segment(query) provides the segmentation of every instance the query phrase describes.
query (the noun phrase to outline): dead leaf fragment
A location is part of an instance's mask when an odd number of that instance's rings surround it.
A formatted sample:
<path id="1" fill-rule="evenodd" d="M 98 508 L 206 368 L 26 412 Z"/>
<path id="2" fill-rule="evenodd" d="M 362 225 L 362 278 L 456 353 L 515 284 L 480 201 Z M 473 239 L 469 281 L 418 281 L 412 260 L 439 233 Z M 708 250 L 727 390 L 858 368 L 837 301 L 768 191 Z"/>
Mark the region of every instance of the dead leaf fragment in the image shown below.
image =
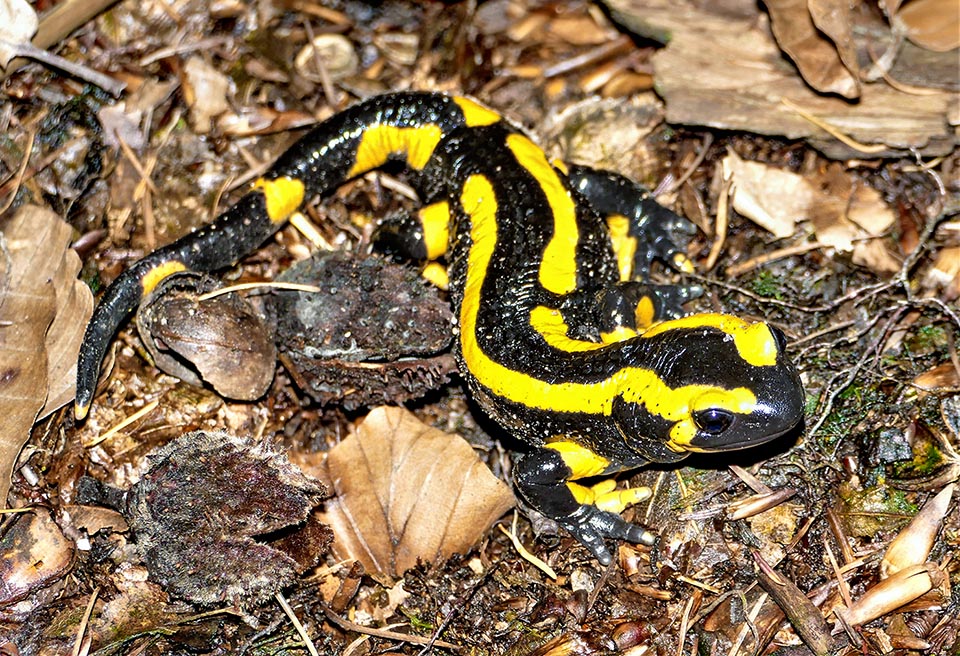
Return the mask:
<path id="1" fill-rule="evenodd" d="M 190 118 L 196 132 L 203 134 L 209 132 L 212 126 L 213 119 L 229 110 L 230 106 L 227 99 L 227 94 L 231 88 L 231 80 L 199 56 L 194 56 L 187 60 L 183 70 L 183 91 L 190 110 Z"/>
<path id="2" fill-rule="evenodd" d="M 837 613 L 850 626 L 860 625 L 887 614 L 913 601 L 935 588 L 949 590 L 949 577 L 934 563 L 924 563 L 907 567 L 870 588 L 847 609 L 837 609 Z"/>
<path id="3" fill-rule="evenodd" d="M 4 281 L 0 289 L 0 411 L 4 419 L 0 431 L 0 503 L 4 502 L 9 488 L 9 474 L 39 412 L 50 412 L 73 398 L 76 361 L 83 330 L 92 309 L 92 297 L 85 285 L 75 279 L 80 266 L 79 257 L 68 247 L 72 228 L 50 211 L 34 206 L 25 206 L 4 224 L 0 224 L 0 281 Z"/>
<path id="4" fill-rule="evenodd" d="M 47 510 L 38 508 L 18 516 L 0 540 L 0 606 L 23 598 L 35 590 L 49 585 L 65 573 L 73 563 L 73 543 L 65 537 Z"/>
<path id="5" fill-rule="evenodd" d="M 792 235 L 797 221 L 804 218 L 815 199 L 815 192 L 809 183 L 800 175 L 761 163 L 743 160 L 733 150 L 729 150 L 722 162 L 724 178 L 733 180 L 735 187 L 733 195 L 733 206 L 736 211 L 768 230 L 778 239 Z"/>
<path id="6" fill-rule="evenodd" d="M 17 46 L 29 42 L 36 32 L 39 24 L 38 18 L 34 10 L 26 0 L 0 0 L 0 68 L 6 68 L 12 58 L 21 54 L 21 49 Z"/>
<path id="7" fill-rule="evenodd" d="M 857 79 L 845 66 L 833 42 L 815 24 L 806 0 L 764 0 L 770 14 L 773 33 L 781 49 L 789 55 L 806 81 L 817 90 L 826 93 L 834 93 L 849 99 L 859 98 L 860 88 Z M 828 22 L 826 13 L 819 13 L 823 21 Z"/>
<path id="8" fill-rule="evenodd" d="M 937 52 L 946 52 L 960 47 L 960 4 L 955 0 L 914 0 L 903 6 L 894 18 L 894 24 L 902 28 L 911 41 L 921 47 Z"/>
<path id="9" fill-rule="evenodd" d="M 419 561 L 429 563 L 469 550 L 497 519 L 515 503 L 508 485 L 491 474 L 464 439 L 427 426 L 405 409 L 382 407 L 372 411 L 352 435 L 331 450 L 319 473 L 336 496 L 325 504 L 321 518 L 335 533 L 334 551 L 339 557 L 359 560 L 370 571 L 396 578 Z"/>
<path id="10" fill-rule="evenodd" d="M 949 484 L 939 493 L 927 502 L 904 529 L 890 543 L 881 561 L 880 569 L 881 577 L 886 578 L 907 567 L 922 563 L 927 560 L 950 504 L 956 484 Z"/>

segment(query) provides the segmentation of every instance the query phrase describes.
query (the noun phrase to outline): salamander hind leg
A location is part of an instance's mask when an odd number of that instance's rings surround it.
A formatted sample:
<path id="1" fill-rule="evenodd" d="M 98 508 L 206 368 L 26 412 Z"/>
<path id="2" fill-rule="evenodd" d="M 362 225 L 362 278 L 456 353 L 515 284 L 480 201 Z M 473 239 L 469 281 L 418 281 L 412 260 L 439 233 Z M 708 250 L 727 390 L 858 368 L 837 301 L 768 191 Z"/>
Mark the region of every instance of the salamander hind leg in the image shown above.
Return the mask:
<path id="1" fill-rule="evenodd" d="M 609 538 L 652 546 L 656 538 L 650 531 L 626 521 L 618 514 L 627 506 L 650 497 L 650 488 L 637 488 L 617 490 L 615 480 L 606 480 L 589 487 L 574 481 L 582 478 L 608 473 L 609 463 L 586 447 L 572 442 L 556 442 L 526 454 L 515 463 L 514 479 L 519 492 L 533 508 L 558 524 L 585 546 L 603 564 L 610 564 L 612 557 L 605 542 Z"/>

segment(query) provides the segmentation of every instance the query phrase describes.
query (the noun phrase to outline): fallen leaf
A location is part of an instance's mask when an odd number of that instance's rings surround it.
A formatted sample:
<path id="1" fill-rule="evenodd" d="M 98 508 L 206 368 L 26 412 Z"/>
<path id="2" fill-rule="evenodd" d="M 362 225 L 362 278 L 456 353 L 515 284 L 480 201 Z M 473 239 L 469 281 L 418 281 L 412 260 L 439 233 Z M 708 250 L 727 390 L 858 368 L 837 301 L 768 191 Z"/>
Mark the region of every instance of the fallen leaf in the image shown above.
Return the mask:
<path id="1" fill-rule="evenodd" d="M 49 585 L 66 573 L 72 564 L 74 551 L 73 542 L 65 537 L 47 509 L 37 508 L 17 516 L 0 541 L 0 606 L 23 598 L 38 589 Z"/>
<path id="2" fill-rule="evenodd" d="M 860 86 L 857 79 L 843 63 L 834 43 L 815 24 L 806 0 L 765 0 L 765 5 L 771 17 L 771 26 L 778 45 L 793 60 L 804 79 L 813 87 L 822 93 L 834 93 L 853 100 L 860 96 Z"/>
<path id="3" fill-rule="evenodd" d="M 36 13 L 26 0 L 0 0 L 0 68 L 6 68 L 11 59 L 21 54 L 21 45 L 29 42 L 37 30 L 39 23 Z"/>
<path id="4" fill-rule="evenodd" d="M 327 501 L 320 518 L 335 531 L 334 550 L 338 558 L 361 560 L 369 573 L 379 573 L 393 579 L 419 562 L 430 563 L 470 549 L 499 517 L 515 503 L 508 486 L 492 474 L 465 440 L 425 425 L 409 412 L 400 408 L 382 407 L 373 410 L 353 434 L 330 451 L 318 475 L 334 493 L 334 498 Z"/>
<path id="5" fill-rule="evenodd" d="M 900 26 L 911 41 L 921 47 L 937 52 L 947 52 L 960 47 L 960 4 L 955 0 L 914 0 L 904 5 L 894 18 L 894 24 Z"/>
<path id="6" fill-rule="evenodd" d="M 48 413 L 73 398 L 76 360 L 82 333 L 92 308 L 92 297 L 84 285 L 75 279 L 80 265 L 77 254 L 68 248 L 72 228 L 50 211 L 34 206 L 24 206 L 0 228 L 0 280 L 4 281 L 0 293 L 0 414 L 4 419 L 0 428 L 0 502 L 5 501 L 9 486 L 9 476 L 18 454 L 40 412 Z"/>
<path id="7" fill-rule="evenodd" d="M 816 196 L 815 190 L 802 176 L 762 163 L 743 160 L 733 150 L 729 150 L 722 162 L 724 178 L 733 180 L 735 187 L 733 198 L 733 206 L 736 211 L 771 232 L 777 239 L 792 236 L 797 221 L 804 219 Z"/>
<path id="8" fill-rule="evenodd" d="M 914 147 L 925 155 L 945 155 L 953 150 L 956 142 L 948 118 L 955 101 L 955 91 L 945 90 L 920 97 L 899 91 L 884 83 L 864 84 L 858 104 L 816 93 L 796 73 L 794 67 L 782 57 L 755 2 L 733 1 L 720 5 L 683 0 L 604 0 L 614 19 L 635 33 L 667 44 L 652 57 L 658 94 L 665 100 L 667 121 L 672 124 L 699 125 L 807 140 L 830 158 L 863 157 L 863 153 L 833 138 L 782 102 L 786 99 L 863 144 L 885 144 L 890 155 Z M 956 67 L 953 61 L 943 71 L 936 87 L 955 85 Z"/>
<path id="9" fill-rule="evenodd" d="M 191 121 L 197 133 L 204 134 L 209 132 L 214 118 L 228 111 L 230 106 L 226 96 L 232 85 L 231 81 L 225 75 L 205 61 L 202 56 L 195 56 L 188 59 L 183 69 L 183 90 L 186 101 L 189 107 Z"/>

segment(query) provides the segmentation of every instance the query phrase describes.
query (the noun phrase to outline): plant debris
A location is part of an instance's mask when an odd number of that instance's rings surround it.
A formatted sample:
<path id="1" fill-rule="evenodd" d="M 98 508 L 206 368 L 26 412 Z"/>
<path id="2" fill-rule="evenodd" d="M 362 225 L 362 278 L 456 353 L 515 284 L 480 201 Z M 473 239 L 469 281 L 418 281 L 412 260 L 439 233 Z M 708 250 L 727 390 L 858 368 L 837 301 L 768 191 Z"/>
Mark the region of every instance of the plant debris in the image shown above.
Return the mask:
<path id="1" fill-rule="evenodd" d="M 316 285 L 318 292 L 275 290 L 270 307 L 277 321 L 277 340 L 282 350 L 282 360 L 301 389 L 321 404 L 336 402 L 349 410 L 384 403 L 398 403 L 417 398 L 447 382 L 456 367 L 451 355 L 445 352 L 453 338 L 453 316 L 448 304 L 410 268 L 389 263 L 377 257 L 358 259 L 339 253 L 321 253 L 292 267 L 277 279 L 281 281 Z"/>
<path id="2" fill-rule="evenodd" d="M 148 457 L 149 469 L 126 495 L 121 507 L 152 579 L 172 595 L 203 605 L 225 602 L 249 606 L 264 602 L 323 556 L 331 538 L 329 529 L 308 520 L 311 510 L 324 495 L 324 488 L 292 466 L 284 455 L 268 447 L 221 432 L 192 432 L 172 441 Z M 290 527 L 306 522 L 294 533 Z M 308 558 L 299 562 L 293 554 Z"/>

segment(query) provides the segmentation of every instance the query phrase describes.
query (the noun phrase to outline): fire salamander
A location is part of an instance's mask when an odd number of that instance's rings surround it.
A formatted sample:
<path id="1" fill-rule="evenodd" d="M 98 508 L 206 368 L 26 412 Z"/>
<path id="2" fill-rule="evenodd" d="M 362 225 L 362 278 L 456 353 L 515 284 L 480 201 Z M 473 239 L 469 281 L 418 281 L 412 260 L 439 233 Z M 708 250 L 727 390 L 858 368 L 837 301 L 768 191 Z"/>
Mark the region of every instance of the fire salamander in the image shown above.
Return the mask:
<path id="1" fill-rule="evenodd" d="M 616 490 L 613 483 L 583 481 L 647 464 L 676 462 L 691 452 L 727 451 L 762 444 L 794 429 L 802 421 L 803 393 L 797 372 L 785 354 L 785 336 L 775 327 L 720 314 L 683 315 L 681 304 L 698 293 L 697 287 L 652 285 L 644 281 L 652 258 L 683 272 L 693 268 L 672 238 L 690 224 L 649 199 L 640 187 L 616 174 L 549 162 L 542 150 L 498 114 L 468 98 L 404 91 L 370 99 L 329 118 L 295 143 L 252 187 L 250 191 L 211 224 L 153 252 L 126 270 L 106 291 L 88 327 L 79 360 L 75 415 L 82 419 L 89 410 L 103 356 L 120 323 L 163 278 L 183 270 L 211 271 L 229 266 L 264 242 L 312 197 L 391 161 L 403 162 L 417 180 L 426 204 L 416 215 L 384 224 L 377 240 L 387 248 L 431 260 L 446 257 L 450 293 L 459 322 L 456 357 L 474 399 L 493 420 L 531 447 L 515 464 L 516 489 L 532 507 L 565 528 L 605 564 L 611 560 L 606 538 L 653 544 L 653 534 L 619 516 L 625 506 L 648 497 L 648 488 Z"/>

